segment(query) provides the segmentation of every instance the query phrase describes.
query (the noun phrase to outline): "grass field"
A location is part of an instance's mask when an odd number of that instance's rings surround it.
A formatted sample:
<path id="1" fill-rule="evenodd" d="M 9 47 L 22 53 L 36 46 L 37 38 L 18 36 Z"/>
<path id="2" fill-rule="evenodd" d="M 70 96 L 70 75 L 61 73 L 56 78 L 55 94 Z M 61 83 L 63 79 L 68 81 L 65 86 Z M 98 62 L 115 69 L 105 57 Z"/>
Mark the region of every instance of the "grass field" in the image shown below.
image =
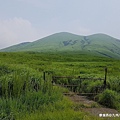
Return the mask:
<path id="1" fill-rule="evenodd" d="M 120 60 L 105 57 L 101 57 L 82 53 L 46 53 L 24 52 L 16 52 L 12 53 L 2 52 L 0 54 L 0 113 L 0 119 L 7 120 L 65 120 L 81 120 L 86 119 L 84 120 L 92 119 L 94 120 L 99 119 L 81 111 L 75 111 L 74 108 L 74 103 L 73 103 L 65 97 L 64 97 L 62 93 L 67 90 L 56 86 L 52 86 L 51 79 L 52 74 L 48 73 L 46 77 L 46 81 L 44 81 L 43 76 L 43 72 L 48 71 L 52 71 L 53 75 L 60 76 L 76 76 L 96 78 L 104 78 L 104 70 L 106 66 L 108 69 L 107 78 L 107 82 L 108 88 L 101 93 L 97 96 L 98 102 L 108 107 L 113 108 L 120 110 L 120 73 L 119 75 L 120 70 L 119 65 L 120 67 Z M 94 81 L 82 81 L 82 87 L 81 92 L 94 92 L 94 88 L 97 86 L 100 86 L 104 83 L 101 81 Z M 59 82 L 61 83 L 68 84 L 70 80 L 68 79 L 60 79 Z M 72 82 L 76 82 L 73 79 Z M 87 85 L 87 87 L 83 86 Z"/>

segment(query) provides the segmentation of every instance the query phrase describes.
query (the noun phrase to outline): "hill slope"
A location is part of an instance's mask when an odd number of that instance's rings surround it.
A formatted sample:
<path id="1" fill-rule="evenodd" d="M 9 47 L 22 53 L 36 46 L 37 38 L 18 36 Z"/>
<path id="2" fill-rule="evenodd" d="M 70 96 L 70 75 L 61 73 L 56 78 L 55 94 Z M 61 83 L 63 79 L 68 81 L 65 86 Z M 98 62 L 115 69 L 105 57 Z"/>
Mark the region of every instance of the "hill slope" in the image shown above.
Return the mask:
<path id="1" fill-rule="evenodd" d="M 88 36 L 82 36 L 69 33 L 65 32 L 60 32 L 62 33 L 57 33 L 46 37 L 33 42 L 28 42 L 24 44 L 23 43 L 21 44 L 16 45 L 0 50 L 3 51 L 13 52 L 16 51 L 27 51 L 44 52 L 63 52 L 67 51 L 71 52 L 82 51 L 96 54 L 109 57 L 120 58 L 120 42 L 119 40 L 107 35 L 103 34 L 96 34 Z"/>

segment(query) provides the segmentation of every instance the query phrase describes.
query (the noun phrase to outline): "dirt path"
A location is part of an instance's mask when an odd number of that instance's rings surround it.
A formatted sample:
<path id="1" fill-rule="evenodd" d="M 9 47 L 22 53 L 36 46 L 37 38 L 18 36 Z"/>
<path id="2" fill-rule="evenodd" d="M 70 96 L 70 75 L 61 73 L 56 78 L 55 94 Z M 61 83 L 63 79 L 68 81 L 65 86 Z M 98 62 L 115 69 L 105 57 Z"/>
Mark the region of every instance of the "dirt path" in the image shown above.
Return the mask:
<path id="1" fill-rule="evenodd" d="M 117 110 L 108 108 L 104 108 L 106 107 L 100 105 L 94 101 L 89 99 L 85 96 L 81 96 L 73 94 L 72 95 L 68 95 L 69 99 L 70 99 L 74 102 L 81 105 L 83 107 L 80 109 L 86 112 L 88 112 L 93 115 L 98 116 L 101 114 L 120 114 Z"/>

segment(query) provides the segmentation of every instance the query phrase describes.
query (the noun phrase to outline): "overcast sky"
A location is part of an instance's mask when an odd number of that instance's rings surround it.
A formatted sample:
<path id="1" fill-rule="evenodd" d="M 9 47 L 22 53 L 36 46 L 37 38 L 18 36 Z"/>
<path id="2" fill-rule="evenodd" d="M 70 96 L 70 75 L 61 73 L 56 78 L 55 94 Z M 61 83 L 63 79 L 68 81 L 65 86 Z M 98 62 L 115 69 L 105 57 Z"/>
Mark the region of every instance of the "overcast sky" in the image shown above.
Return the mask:
<path id="1" fill-rule="evenodd" d="M 120 0 L 0 0 L 0 49 L 6 47 L 23 42 L 30 41 L 34 41 L 41 38 L 49 35 L 52 34 L 60 32 L 69 32 L 74 33 L 80 35 L 88 35 L 96 33 L 104 33 L 114 37 L 120 39 Z"/>

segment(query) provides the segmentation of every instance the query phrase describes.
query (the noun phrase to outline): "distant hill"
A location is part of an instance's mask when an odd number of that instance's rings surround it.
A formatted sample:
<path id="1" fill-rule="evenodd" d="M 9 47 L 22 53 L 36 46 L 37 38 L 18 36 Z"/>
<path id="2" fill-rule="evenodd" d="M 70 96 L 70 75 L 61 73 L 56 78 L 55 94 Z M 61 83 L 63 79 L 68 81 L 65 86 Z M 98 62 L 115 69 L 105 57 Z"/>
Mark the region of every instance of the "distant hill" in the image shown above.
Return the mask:
<path id="1" fill-rule="evenodd" d="M 1 50 L 0 51 L 14 52 L 19 51 L 26 51 L 43 52 L 77 52 L 81 51 L 98 55 L 115 58 L 120 58 L 120 40 L 117 39 L 112 37 L 105 34 L 95 34 L 87 36 L 83 36 L 77 35 L 70 33 L 64 32 L 60 32 L 62 33 L 57 33 L 43 38 L 33 42 L 28 42 L 19 44 L 12 46 L 9 47 Z"/>

